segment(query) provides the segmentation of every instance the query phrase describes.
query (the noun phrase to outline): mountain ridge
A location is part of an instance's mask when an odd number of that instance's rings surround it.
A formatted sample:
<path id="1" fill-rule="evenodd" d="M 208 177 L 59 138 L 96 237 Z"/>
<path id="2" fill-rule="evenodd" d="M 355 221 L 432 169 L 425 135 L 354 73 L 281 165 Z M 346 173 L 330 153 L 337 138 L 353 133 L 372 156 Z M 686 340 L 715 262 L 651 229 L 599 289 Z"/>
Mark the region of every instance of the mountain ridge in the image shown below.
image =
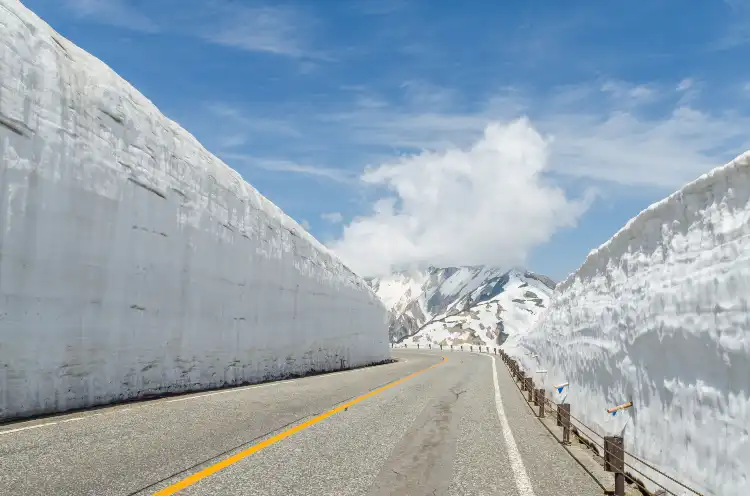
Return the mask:
<path id="1" fill-rule="evenodd" d="M 388 309 L 389 339 L 395 343 L 407 340 L 414 342 L 422 340 L 444 344 L 473 343 L 479 345 L 500 344 L 508 335 L 508 329 L 517 332 L 530 326 L 546 306 L 555 284 L 551 278 L 519 268 L 505 269 L 483 266 L 467 266 L 439 267 L 431 266 L 425 269 L 407 269 L 398 271 L 386 277 L 373 277 L 365 279 Z"/>

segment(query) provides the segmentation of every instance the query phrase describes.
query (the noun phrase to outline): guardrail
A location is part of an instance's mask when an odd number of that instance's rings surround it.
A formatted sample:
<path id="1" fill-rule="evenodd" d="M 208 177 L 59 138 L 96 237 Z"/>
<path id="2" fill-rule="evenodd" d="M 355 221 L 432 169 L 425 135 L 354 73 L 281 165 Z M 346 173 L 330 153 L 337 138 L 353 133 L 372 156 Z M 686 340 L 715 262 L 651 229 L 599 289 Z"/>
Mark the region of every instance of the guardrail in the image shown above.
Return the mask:
<path id="1" fill-rule="evenodd" d="M 571 432 L 578 437 L 581 442 L 589 447 L 593 445 L 602 450 L 605 471 L 613 473 L 615 478 L 614 496 L 625 496 L 625 481 L 636 485 L 643 494 L 651 495 L 641 480 L 631 473 L 634 472 L 661 488 L 655 495 L 678 495 L 631 463 L 627 462 L 626 457 L 646 467 L 693 494 L 700 496 L 705 495 L 681 481 L 625 449 L 624 439 L 620 436 L 604 436 L 571 414 L 571 405 L 567 403 L 557 404 L 548 399 L 543 388 L 535 389 L 533 378 L 520 366 L 518 361 L 511 357 L 501 349 L 499 353 L 521 393 L 534 412 L 534 406 L 538 407 L 537 416 L 540 420 L 545 417 L 546 407 L 550 407 L 550 413 L 554 412 L 557 426 L 563 428 L 561 443 L 565 446 L 570 445 L 570 436 Z M 585 435 L 580 432 L 584 428 L 589 434 Z M 628 472 L 626 467 L 632 471 Z"/>
<path id="2" fill-rule="evenodd" d="M 598 456 L 601 449 L 605 471 L 614 473 L 614 496 L 625 496 L 625 482 L 636 485 L 643 495 L 654 496 L 666 495 L 680 496 L 631 463 L 626 461 L 626 457 L 646 467 L 693 494 L 699 496 L 708 496 L 625 449 L 623 436 L 603 436 L 571 413 L 571 405 L 567 403 L 556 404 L 548 398 L 543 388 L 535 388 L 533 378 L 522 367 L 519 362 L 498 347 L 471 345 L 444 345 L 428 343 L 420 348 L 420 344 L 391 343 L 392 348 L 439 349 L 443 351 L 460 351 L 499 354 L 514 380 L 516 386 L 532 410 L 537 406 L 536 415 L 540 420 L 545 418 L 548 409 L 555 417 L 557 426 L 562 428 L 562 437 L 560 441 L 572 457 L 576 456 L 566 447 L 571 444 L 570 439 L 571 432 L 583 444 L 589 447 L 595 447 Z M 641 476 L 660 488 L 656 493 L 649 492 L 644 483 L 633 472 Z M 581 429 L 586 430 L 588 434 L 582 434 Z"/>
<path id="3" fill-rule="evenodd" d="M 429 343 L 421 348 L 419 343 L 410 345 L 412 348 L 419 349 L 439 349 L 445 351 L 449 350 L 452 351 L 465 351 L 472 352 L 476 351 L 481 353 L 496 354 L 501 351 L 500 348 L 496 347 L 490 348 L 489 346 L 471 345 L 447 345 L 437 344 L 433 346 L 433 344 Z M 404 348 L 408 349 L 409 345 L 406 343 L 395 343 L 391 342 L 391 348 Z"/>

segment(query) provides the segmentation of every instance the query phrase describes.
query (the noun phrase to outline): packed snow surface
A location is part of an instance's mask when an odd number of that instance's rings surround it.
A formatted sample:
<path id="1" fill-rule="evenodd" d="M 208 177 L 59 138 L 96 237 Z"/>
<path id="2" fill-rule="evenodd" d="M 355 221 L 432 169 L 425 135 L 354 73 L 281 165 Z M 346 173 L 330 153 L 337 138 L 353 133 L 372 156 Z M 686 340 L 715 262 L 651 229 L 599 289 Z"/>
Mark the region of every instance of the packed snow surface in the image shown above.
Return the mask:
<path id="1" fill-rule="evenodd" d="M 505 349 L 522 360 L 528 369 L 547 368 L 547 375 L 538 374 L 546 387 L 569 381 L 570 387 L 561 393 L 571 405 L 571 413 L 604 434 L 624 432 L 627 450 L 708 494 L 738 496 L 750 493 L 750 244 L 750 152 L 701 177 L 634 218 L 610 240 L 589 255 L 582 267 L 558 286 L 549 307 L 529 333 L 509 338 Z M 626 461 L 678 494 L 691 494 L 631 459 Z M 633 400 L 634 406 L 618 416 L 608 415 L 604 409 Z"/>
<path id="2" fill-rule="evenodd" d="M 77 408 L 160 393 L 194 390 L 372 363 L 389 358 L 385 308 L 368 286 L 296 223 L 197 142 L 195 138 L 159 112 L 153 104 L 101 62 L 63 38 L 16 0 L 0 0 L 0 419 Z"/>
<path id="3" fill-rule="evenodd" d="M 545 307 L 552 291 L 553 283 L 547 278 L 528 272 L 479 266 L 467 267 L 430 268 L 425 270 L 413 270 L 398 272 L 387 277 L 373 279 L 369 281 L 373 288 L 391 312 L 391 340 L 395 342 L 453 345 L 467 344 L 492 346 L 503 340 L 507 334 L 524 331 L 533 323 Z"/>

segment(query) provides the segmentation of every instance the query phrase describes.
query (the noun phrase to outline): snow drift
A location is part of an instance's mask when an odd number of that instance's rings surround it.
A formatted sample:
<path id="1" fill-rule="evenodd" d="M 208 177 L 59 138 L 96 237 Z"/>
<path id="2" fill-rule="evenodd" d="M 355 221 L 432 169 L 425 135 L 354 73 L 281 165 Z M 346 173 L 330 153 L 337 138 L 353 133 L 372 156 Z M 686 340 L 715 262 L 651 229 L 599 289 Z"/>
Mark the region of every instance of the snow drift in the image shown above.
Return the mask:
<path id="1" fill-rule="evenodd" d="M 627 450 L 711 494 L 734 496 L 750 494 L 750 278 L 750 152 L 701 177 L 634 218 L 609 241 L 590 254 L 581 268 L 558 285 L 549 309 L 527 335 L 509 339 L 505 349 L 522 360 L 529 369 L 547 368 L 545 387 L 568 381 L 571 388 L 564 392 L 574 414 L 603 434 L 618 434 L 624 427 Z M 632 460 L 628 461 L 679 495 L 685 491 Z M 607 415 L 604 409 L 632 399 L 634 407 L 615 417 Z"/>
<path id="2" fill-rule="evenodd" d="M 69 42 L 15 0 L 0 1 L 0 419 L 71 409 L 168 392 L 188 391 L 380 362 L 389 358 L 386 310 L 368 286 L 297 224 L 199 144 L 191 135 L 161 114 L 154 105 L 100 61 Z"/>

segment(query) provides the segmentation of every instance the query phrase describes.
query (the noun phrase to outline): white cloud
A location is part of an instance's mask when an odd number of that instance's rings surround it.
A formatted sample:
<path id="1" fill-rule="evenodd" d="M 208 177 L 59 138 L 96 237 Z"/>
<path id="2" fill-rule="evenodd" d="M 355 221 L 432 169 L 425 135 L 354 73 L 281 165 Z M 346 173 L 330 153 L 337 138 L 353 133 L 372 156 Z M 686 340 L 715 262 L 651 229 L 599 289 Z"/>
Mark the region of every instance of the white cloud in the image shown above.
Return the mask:
<path id="1" fill-rule="evenodd" d="M 342 214 L 338 212 L 332 212 L 328 213 L 325 213 L 321 214 L 321 219 L 333 224 L 337 224 L 342 222 L 343 218 Z"/>
<path id="2" fill-rule="evenodd" d="M 305 230 L 309 231 L 311 227 L 309 222 L 305 219 L 302 219 L 300 223 L 300 224 Z"/>
<path id="3" fill-rule="evenodd" d="M 149 18 L 135 9 L 127 0 L 66 0 L 65 4 L 78 18 L 90 20 L 95 22 L 127 28 L 137 31 L 150 32 L 158 31 L 157 25 Z"/>
<path id="4" fill-rule="evenodd" d="M 678 92 L 679 81 L 645 84 L 611 81 L 604 85 L 597 81 L 549 91 L 547 97 L 505 87 L 472 104 L 473 112 L 446 97 L 438 110 L 420 99 L 383 99 L 383 93 L 366 88 L 353 88 L 350 103 L 324 108 L 306 107 L 294 124 L 300 136 L 289 142 L 289 147 L 318 145 L 317 156 L 296 153 L 323 167 L 301 164 L 294 160 L 260 158 L 244 154 L 222 155 L 227 159 L 276 172 L 300 174 L 348 186 L 366 210 L 352 221 L 344 224 L 341 236 L 329 244 L 353 269 L 367 276 L 389 271 L 390 267 L 417 264 L 456 265 L 485 263 L 502 266 L 521 264 L 531 249 L 547 241 L 559 228 L 574 224 L 592 199 L 571 199 L 559 185 L 584 184 L 613 191 L 642 186 L 661 189 L 665 195 L 750 147 L 750 118 L 737 98 L 728 109 L 701 110 L 700 99 L 684 99 L 702 85 L 698 81 Z M 366 170 L 358 182 L 359 171 L 367 164 L 381 164 Z M 524 114 L 532 116 L 531 122 L 517 117 Z"/>
<path id="5" fill-rule="evenodd" d="M 387 273 L 394 267 L 427 263 L 439 265 L 489 264 L 507 266 L 523 263 L 531 248 L 546 241 L 559 228 L 573 225 L 586 208 L 587 201 L 571 200 L 544 176 L 548 163 L 548 145 L 526 118 L 507 124 L 494 123 L 487 126 L 482 137 L 467 149 L 450 148 L 440 152 L 424 152 L 366 171 L 362 177 L 364 183 L 386 187 L 391 194 L 378 198 L 369 215 L 356 218 L 344 228 L 341 238 L 329 245 L 355 271 L 365 275 Z"/>
<path id="6" fill-rule="evenodd" d="M 381 165 L 366 171 L 362 177 L 364 185 L 387 188 L 391 193 L 377 197 L 367 214 L 353 219 L 330 246 L 355 270 L 369 276 L 412 264 L 453 265 L 483 263 L 505 266 L 521 263 L 533 247 L 545 242 L 559 228 L 573 224 L 593 197 L 572 200 L 551 181 L 551 177 L 593 185 L 611 183 L 626 187 L 656 187 L 666 194 L 750 148 L 750 117 L 739 108 L 699 110 L 697 98 L 686 102 L 685 95 L 697 92 L 698 82 L 677 92 L 678 83 L 642 85 L 611 81 L 603 86 L 594 82 L 551 92 L 551 97 L 535 99 L 519 90 L 499 91 L 475 112 L 461 112 L 459 107 L 436 112 L 427 107 L 363 106 L 341 113 L 327 113 L 325 123 L 336 126 L 342 138 L 359 145 L 394 147 L 404 158 L 380 161 Z M 477 143 L 476 137 L 488 122 L 502 122 L 490 125 Z M 532 121 L 515 119 L 524 112 L 533 116 Z"/>

